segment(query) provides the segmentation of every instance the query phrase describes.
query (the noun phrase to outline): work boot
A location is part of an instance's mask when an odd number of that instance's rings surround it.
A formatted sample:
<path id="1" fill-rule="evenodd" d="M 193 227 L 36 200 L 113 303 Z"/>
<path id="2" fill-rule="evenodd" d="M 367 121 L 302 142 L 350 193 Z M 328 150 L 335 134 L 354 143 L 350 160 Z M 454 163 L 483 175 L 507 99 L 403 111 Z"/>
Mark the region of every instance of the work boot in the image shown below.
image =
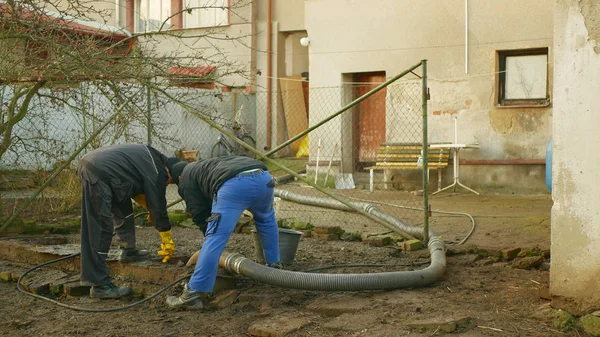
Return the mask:
<path id="1" fill-rule="evenodd" d="M 138 250 L 134 248 L 125 248 L 120 250 L 118 257 L 118 261 L 121 262 L 126 263 L 139 261 L 145 259 L 149 256 L 149 251 L 147 250 Z"/>
<path id="2" fill-rule="evenodd" d="M 197 310 L 203 308 L 203 303 L 201 297 L 205 294 L 200 292 L 191 290 L 188 288 L 188 284 L 186 283 L 182 292 L 180 296 L 167 296 L 166 302 L 169 307 L 173 309 L 180 309 Z"/>
<path id="3" fill-rule="evenodd" d="M 106 285 L 92 286 L 90 292 L 90 297 L 100 299 L 117 299 L 129 295 L 132 291 L 131 287 L 125 287 L 127 286 L 119 287 L 112 283 Z"/>

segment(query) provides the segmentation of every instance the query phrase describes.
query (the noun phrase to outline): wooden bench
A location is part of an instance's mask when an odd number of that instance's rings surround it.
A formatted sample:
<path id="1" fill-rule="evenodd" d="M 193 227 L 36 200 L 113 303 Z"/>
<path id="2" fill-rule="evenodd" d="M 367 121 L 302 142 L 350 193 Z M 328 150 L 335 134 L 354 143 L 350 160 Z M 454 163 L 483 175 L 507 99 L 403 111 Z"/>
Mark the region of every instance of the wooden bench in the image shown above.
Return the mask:
<path id="1" fill-rule="evenodd" d="M 416 143 L 382 143 L 379 148 L 375 165 L 363 168 L 370 171 L 370 191 L 373 192 L 373 170 L 384 170 L 384 188 L 387 189 L 388 177 L 390 172 L 394 170 L 423 170 L 423 164 L 419 160 L 422 156 L 422 144 Z M 428 150 L 428 170 L 433 169 L 437 169 L 438 173 L 438 190 L 441 190 L 442 173 L 442 169 L 448 166 L 450 156 L 451 148 L 430 148 Z"/>

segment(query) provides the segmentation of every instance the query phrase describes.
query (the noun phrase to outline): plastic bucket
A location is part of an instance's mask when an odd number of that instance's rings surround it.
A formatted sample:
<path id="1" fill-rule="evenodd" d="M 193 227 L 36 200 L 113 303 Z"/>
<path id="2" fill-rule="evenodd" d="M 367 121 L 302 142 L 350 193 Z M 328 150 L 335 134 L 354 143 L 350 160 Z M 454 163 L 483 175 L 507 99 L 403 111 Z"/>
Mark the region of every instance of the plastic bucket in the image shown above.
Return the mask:
<path id="1" fill-rule="evenodd" d="M 302 233 L 294 230 L 279 228 L 279 240 L 280 262 L 284 264 L 293 264 L 295 257 Z M 255 259 L 257 263 L 265 263 L 264 253 L 258 232 L 254 229 L 252 233 L 255 251 Z"/>

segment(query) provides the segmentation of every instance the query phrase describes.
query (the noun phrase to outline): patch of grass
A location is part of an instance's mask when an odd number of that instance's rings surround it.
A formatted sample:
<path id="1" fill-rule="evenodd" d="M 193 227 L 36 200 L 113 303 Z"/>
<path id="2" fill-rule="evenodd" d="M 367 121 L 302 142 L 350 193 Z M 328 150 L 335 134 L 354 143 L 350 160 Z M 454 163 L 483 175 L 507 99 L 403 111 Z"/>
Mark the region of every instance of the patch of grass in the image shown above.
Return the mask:
<path id="1" fill-rule="evenodd" d="M 297 158 L 275 158 L 273 160 L 295 172 L 297 172 L 306 168 L 307 159 L 305 158 L 295 159 Z M 272 175 L 277 177 L 282 176 L 288 174 L 287 172 L 273 164 L 265 161 L 265 164 Z"/>
<path id="2" fill-rule="evenodd" d="M 320 174 L 317 178 L 316 186 L 317 185 L 323 187 L 331 188 L 335 188 L 335 176 L 331 174 L 327 177 L 326 175 L 327 174 Z M 315 176 L 314 172 L 312 172 L 306 175 L 307 182 L 308 181 L 314 184 L 315 180 Z"/>

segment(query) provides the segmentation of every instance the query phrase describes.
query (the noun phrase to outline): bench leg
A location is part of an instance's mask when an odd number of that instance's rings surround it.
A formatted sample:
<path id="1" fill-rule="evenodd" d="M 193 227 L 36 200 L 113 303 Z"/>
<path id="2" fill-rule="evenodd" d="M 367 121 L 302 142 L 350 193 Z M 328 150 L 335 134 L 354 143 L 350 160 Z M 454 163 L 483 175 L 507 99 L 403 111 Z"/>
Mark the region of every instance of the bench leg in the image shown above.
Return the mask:
<path id="1" fill-rule="evenodd" d="M 374 174 L 372 169 L 368 171 L 370 171 L 370 192 L 372 193 L 374 189 L 373 185 L 374 181 Z"/>
<path id="2" fill-rule="evenodd" d="M 437 170 L 438 172 L 438 191 L 442 190 L 441 189 L 442 183 L 442 170 L 438 168 Z"/>
<path id="3" fill-rule="evenodd" d="M 383 181 L 383 187 L 386 191 L 388 188 L 388 177 L 390 173 L 389 172 L 391 171 L 387 170 L 384 170 L 383 173 L 384 174 Z"/>

